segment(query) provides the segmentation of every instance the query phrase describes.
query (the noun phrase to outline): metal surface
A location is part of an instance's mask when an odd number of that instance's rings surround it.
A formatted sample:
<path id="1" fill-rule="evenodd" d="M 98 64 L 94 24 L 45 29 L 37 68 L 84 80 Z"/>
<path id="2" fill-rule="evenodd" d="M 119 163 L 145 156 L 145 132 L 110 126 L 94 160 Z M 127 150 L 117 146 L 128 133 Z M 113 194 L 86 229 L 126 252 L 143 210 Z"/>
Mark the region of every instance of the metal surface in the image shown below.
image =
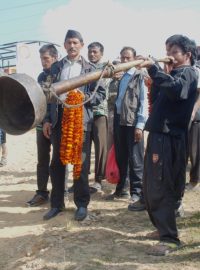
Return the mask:
<path id="1" fill-rule="evenodd" d="M 46 102 L 46 98 L 40 86 L 34 79 L 27 75 L 23 74 L 14 74 L 7 76 L 1 76 L 0 79 L 0 127 L 10 134 L 15 135 L 19 135 L 24 133 L 31 129 L 41 122 L 45 116 L 47 104 Z"/>

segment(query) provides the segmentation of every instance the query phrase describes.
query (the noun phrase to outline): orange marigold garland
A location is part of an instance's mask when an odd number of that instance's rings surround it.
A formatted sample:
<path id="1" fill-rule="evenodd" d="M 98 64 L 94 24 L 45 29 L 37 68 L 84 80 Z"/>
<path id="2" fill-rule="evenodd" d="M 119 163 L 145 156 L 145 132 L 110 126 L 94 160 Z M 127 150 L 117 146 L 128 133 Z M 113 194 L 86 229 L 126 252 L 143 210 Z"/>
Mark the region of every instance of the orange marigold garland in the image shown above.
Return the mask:
<path id="1" fill-rule="evenodd" d="M 83 136 L 83 105 L 78 107 L 73 107 L 69 108 L 65 107 L 63 111 L 62 124 L 62 133 L 60 149 L 60 156 L 61 162 L 65 165 L 69 163 L 74 164 L 73 171 L 73 178 L 77 180 L 80 176 L 82 164 L 82 160 L 81 158 L 82 154 Z M 83 103 L 83 95 L 80 91 L 74 90 L 68 93 L 67 97 L 65 102 L 70 105 L 75 105 Z"/>

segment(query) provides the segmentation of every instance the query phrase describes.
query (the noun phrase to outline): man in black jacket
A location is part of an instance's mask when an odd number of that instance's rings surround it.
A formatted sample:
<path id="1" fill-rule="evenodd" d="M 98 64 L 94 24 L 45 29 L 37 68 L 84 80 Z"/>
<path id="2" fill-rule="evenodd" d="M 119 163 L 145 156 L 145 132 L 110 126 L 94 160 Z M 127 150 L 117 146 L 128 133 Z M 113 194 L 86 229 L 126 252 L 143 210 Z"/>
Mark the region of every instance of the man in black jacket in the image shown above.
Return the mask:
<path id="1" fill-rule="evenodd" d="M 62 116 L 63 110 L 63 106 L 57 102 L 57 104 L 52 104 L 51 109 L 45 120 L 43 130 L 46 137 L 51 137 L 53 148 L 53 154 L 50 169 L 50 174 L 52 183 L 51 202 L 51 208 L 49 212 L 43 216 L 45 220 L 47 220 L 54 217 L 64 209 L 65 172 L 65 167 L 60 160 L 60 155 L 61 127 Z M 99 86 L 95 95 L 94 98 L 84 105 L 84 134 L 82 154 L 82 168 L 80 178 L 74 181 L 74 201 L 77 207 L 75 215 L 75 220 L 83 220 L 87 215 L 87 208 L 90 198 L 88 179 L 88 168 L 90 143 L 90 136 L 93 114 L 92 109 L 93 105 L 98 105 L 105 97 L 105 89 L 101 86 Z M 65 37 L 64 46 L 67 52 L 67 56 L 57 63 L 52 66 L 52 77 L 55 83 L 56 82 L 69 79 L 73 77 L 87 73 L 93 70 L 95 68 L 85 60 L 79 53 L 84 45 L 82 35 L 77 31 L 69 29 Z M 93 83 L 80 88 L 80 89 L 84 94 L 86 100 L 90 98 L 97 83 Z M 65 99 L 67 94 L 63 94 L 59 97 L 63 102 Z"/>
<path id="2" fill-rule="evenodd" d="M 37 187 L 38 189 L 32 199 L 27 202 L 28 206 L 38 206 L 43 204 L 49 201 L 49 192 L 47 189 L 47 185 L 49 177 L 49 169 L 50 157 L 51 143 L 50 139 L 45 137 L 43 133 L 42 123 L 36 127 L 37 153 Z M 38 79 L 38 83 L 41 84 L 47 82 L 51 80 L 50 71 L 52 64 L 56 62 L 58 57 L 58 52 L 56 48 L 53 44 L 45 44 L 39 50 L 41 61 L 43 68 L 43 72 L 39 74 Z"/>
<path id="3" fill-rule="evenodd" d="M 150 218 L 157 231 L 150 236 L 156 236 L 160 241 L 149 250 L 148 254 L 162 256 L 177 249 L 180 245 L 176 223 L 175 213 L 177 208 L 177 201 L 181 198 L 185 183 L 186 167 L 186 136 L 193 108 L 197 93 L 197 77 L 195 69 L 193 67 L 196 54 L 196 47 L 195 43 L 185 36 L 179 35 L 175 35 L 172 39 L 170 36 L 170 43 L 166 41 L 166 48 L 168 57 L 171 62 L 165 66 L 165 70 L 160 69 L 154 61 L 152 60 L 148 67 L 148 72 L 153 82 L 151 87 L 157 92 L 157 96 L 153 104 L 151 113 L 146 123 L 145 128 L 149 133 L 146 150 L 144 168 L 144 174 L 143 179 L 145 204 Z"/>

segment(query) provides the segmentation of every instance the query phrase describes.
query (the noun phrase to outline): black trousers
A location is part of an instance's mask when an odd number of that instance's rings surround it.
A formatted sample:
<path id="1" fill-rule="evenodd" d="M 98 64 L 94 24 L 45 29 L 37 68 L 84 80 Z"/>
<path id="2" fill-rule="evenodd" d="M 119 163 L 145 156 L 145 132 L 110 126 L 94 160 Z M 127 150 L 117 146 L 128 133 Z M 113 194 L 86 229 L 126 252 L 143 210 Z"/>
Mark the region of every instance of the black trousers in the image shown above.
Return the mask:
<path id="1" fill-rule="evenodd" d="M 105 178 L 105 169 L 107 157 L 107 148 L 108 132 L 108 128 L 107 117 L 102 115 L 98 115 L 100 116 L 94 116 L 91 135 L 91 143 L 92 141 L 94 142 L 95 154 L 95 181 L 101 183 L 101 180 Z"/>
<path id="2" fill-rule="evenodd" d="M 162 241 L 179 243 L 178 233 L 176 223 L 175 210 L 177 207 L 177 202 L 182 196 L 185 187 L 186 171 L 186 150 L 185 135 L 184 133 L 178 137 L 174 137 L 166 134 L 154 133 L 149 133 L 145 157 L 144 167 L 143 188 L 146 207 L 150 218 L 153 224 L 159 232 L 161 242 Z"/>
<path id="3" fill-rule="evenodd" d="M 139 142 L 134 142 L 134 135 L 135 127 L 127 126 L 119 126 L 119 115 L 116 114 L 114 120 L 114 140 L 116 153 L 116 157 L 120 173 L 120 180 L 116 187 L 116 193 L 119 194 L 125 189 L 127 188 L 127 175 L 130 182 L 130 192 L 131 196 L 134 194 L 141 196 L 142 186 L 143 169 L 144 159 L 144 138 Z"/>
<path id="4" fill-rule="evenodd" d="M 50 166 L 50 175 L 52 184 L 51 199 L 51 207 L 54 208 L 63 208 L 64 206 L 64 201 L 65 181 L 65 165 L 63 165 L 60 159 L 60 152 L 61 132 L 61 128 L 62 114 L 63 110 L 60 105 L 58 108 L 58 119 L 56 124 L 54 128 L 52 128 L 51 139 L 53 151 L 52 154 L 52 158 Z"/>
<path id="5" fill-rule="evenodd" d="M 82 151 L 82 168 L 80 178 L 76 180 L 74 180 L 74 202 L 77 207 L 83 207 L 87 208 L 88 205 L 90 201 L 90 195 L 88 177 L 89 170 L 90 152 L 90 140 L 91 132 L 89 131 L 85 131 L 84 134 L 83 146 Z"/>
<path id="6" fill-rule="evenodd" d="M 59 106 L 58 115 L 58 120 L 56 126 L 52 130 L 51 139 L 53 148 L 53 152 L 52 157 L 50 168 L 50 174 L 52 183 L 51 202 L 51 207 L 64 208 L 64 202 L 65 180 L 65 167 L 60 160 L 60 151 L 61 133 L 61 129 L 62 113 L 63 109 Z M 85 207 L 89 204 L 90 198 L 88 179 L 88 174 L 90 143 L 89 145 L 90 139 L 90 132 L 85 131 L 84 134 L 84 139 L 82 153 L 82 168 L 80 178 L 74 181 L 74 201 L 77 207 Z"/>
<path id="7" fill-rule="evenodd" d="M 39 194 L 43 196 L 47 196 L 49 192 L 47 190 L 47 185 L 49 177 L 50 154 L 51 148 L 51 141 L 44 136 L 42 130 L 36 129 L 36 133 L 37 151 L 37 188 L 38 186 L 37 194 Z"/>
<path id="8" fill-rule="evenodd" d="M 190 182 L 196 183 L 200 182 L 200 122 L 193 122 L 190 129 L 189 134 L 189 155 L 191 164 L 190 175 Z"/>

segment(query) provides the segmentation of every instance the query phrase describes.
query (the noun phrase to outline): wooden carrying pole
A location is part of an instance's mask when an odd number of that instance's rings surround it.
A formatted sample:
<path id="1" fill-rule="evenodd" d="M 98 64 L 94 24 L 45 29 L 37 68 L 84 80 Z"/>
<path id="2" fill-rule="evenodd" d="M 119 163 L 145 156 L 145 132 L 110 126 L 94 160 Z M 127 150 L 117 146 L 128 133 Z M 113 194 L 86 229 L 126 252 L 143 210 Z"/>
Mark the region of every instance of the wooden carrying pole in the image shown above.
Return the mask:
<path id="1" fill-rule="evenodd" d="M 55 83 L 52 84 L 52 87 L 57 95 L 59 95 L 65 93 L 70 90 L 72 90 L 97 80 L 99 79 L 102 73 L 102 69 L 85 74 L 66 80 Z M 103 78 L 109 78 L 113 76 L 114 74 L 119 72 L 128 70 L 133 67 L 135 67 L 142 64 L 143 68 L 144 67 L 150 63 L 152 62 L 149 60 L 136 60 L 131 62 L 123 63 L 113 66 L 107 66 L 103 72 Z M 166 58 L 155 60 L 158 62 L 169 63 L 171 60 L 167 58 Z"/>

